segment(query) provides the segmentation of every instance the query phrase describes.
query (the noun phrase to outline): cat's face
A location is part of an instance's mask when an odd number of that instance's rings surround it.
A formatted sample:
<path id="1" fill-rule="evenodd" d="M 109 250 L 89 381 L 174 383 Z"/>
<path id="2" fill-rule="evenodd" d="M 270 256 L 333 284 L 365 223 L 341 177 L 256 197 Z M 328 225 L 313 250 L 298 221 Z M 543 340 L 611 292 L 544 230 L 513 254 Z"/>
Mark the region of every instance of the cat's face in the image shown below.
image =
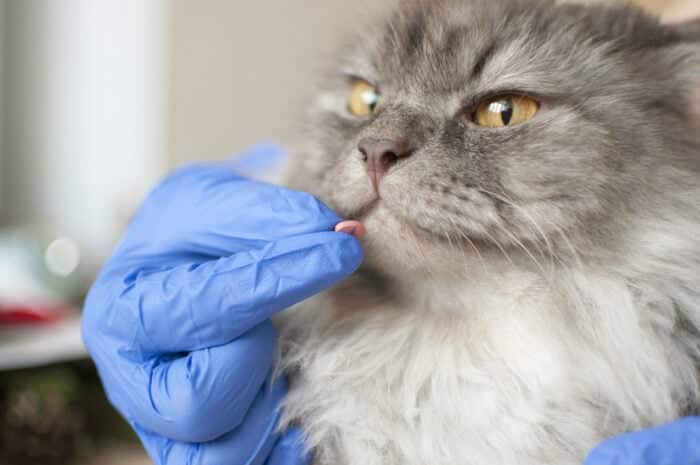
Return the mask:
<path id="1" fill-rule="evenodd" d="M 692 74 L 699 69 L 700 45 L 691 29 L 664 27 L 635 10 L 591 8 L 512 0 L 440 0 L 406 4 L 394 15 L 367 28 L 346 47 L 317 94 L 310 121 L 310 143 L 296 164 L 296 185 L 312 192 L 346 217 L 366 222 L 368 255 L 375 262 L 416 269 L 441 263 L 458 247 L 495 247 L 508 250 L 542 250 L 553 245 L 608 240 L 622 217 L 633 214 L 632 199 L 666 186 L 658 177 L 659 168 L 675 166 L 694 170 L 700 163 L 698 125 L 691 112 Z M 426 255 L 437 257 L 432 265 Z"/>

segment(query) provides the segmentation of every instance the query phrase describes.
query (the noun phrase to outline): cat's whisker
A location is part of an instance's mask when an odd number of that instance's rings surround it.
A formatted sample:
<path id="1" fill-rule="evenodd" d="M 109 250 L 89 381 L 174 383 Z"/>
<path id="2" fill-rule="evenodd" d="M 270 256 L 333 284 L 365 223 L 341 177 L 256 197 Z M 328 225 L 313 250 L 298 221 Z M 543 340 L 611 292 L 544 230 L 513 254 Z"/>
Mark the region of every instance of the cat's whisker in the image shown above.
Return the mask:
<path id="1" fill-rule="evenodd" d="M 552 256 L 556 258 L 562 266 L 567 266 L 567 261 L 563 259 L 560 255 L 555 253 L 543 230 L 526 210 L 512 202 L 509 204 L 519 210 L 523 216 L 531 222 L 537 229 L 547 243 L 549 249 Z M 583 267 L 578 251 L 574 247 L 567 234 L 557 225 L 553 221 L 545 219 L 548 225 L 552 226 L 563 239 L 572 253 L 580 269 Z"/>
<path id="2" fill-rule="evenodd" d="M 482 266 L 482 271 L 483 269 L 485 275 L 493 277 L 494 275 L 493 271 L 487 264 L 482 252 L 480 250 L 476 243 L 464 232 L 460 232 L 460 236 L 466 241 L 475 252 Z"/>
<path id="3" fill-rule="evenodd" d="M 449 248 L 450 246 L 451 251 L 456 251 L 461 249 L 461 248 L 456 246 L 453 241 L 452 238 L 452 237 L 449 232 L 446 232 L 445 235 L 448 242 Z"/>
<path id="4" fill-rule="evenodd" d="M 553 271 L 550 267 L 550 272 L 548 273 L 544 266 L 540 262 L 535 256 L 529 248 L 504 226 L 499 223 L 501 222 L 496 222 L 495 224 L 500 227 L 505 234 L 519 247 L 524 251 L 535 264 L 546 278 L 548 276 L 553 276 Z"/>
<path id="5" fill-rule="evenodd" d="M 457 231 L 461 237 L 467 241 L 467 242 L 476 253 L 478 258 L 481 263 L 484 273 L 488 275 L 490 272 L 487 267 L 483 256 L 476 245 L 462 230 L 453 220 L 454 219 L 447 217 L 448 221 L 451 223 L 453 230 Z M 446 232 L 445 235 L 451 244 L 451 238 L 449 232 Z"/>
<path id="6" fill-rule="evenodd" d="M 423 248 L 422 244 L 421 246 L 421 241 L 416 237 L 414 233 L 412 233 L 413 235 L 413 239 L 416 245 L 419 254 L 423 263 L 427 263 L 427 254 Z M 430 278 L 436 278 L 434 270 L 430 267 L 426 268 L 428 274 L 429 274 Z"/>
<path id="7" fill-rule="evenodd" d="M 563 240 L 570 251 L 579 269 L 583 269 L 583 262 L 578 251 L 573 244 L 570 239 L 568 235 L 563 229 L 550 220 L 546 220 L 549 225 L 552 226 L 559 235 Z M 560 262 L 564 262 L 560 258 Z"/>
<path id="8" fill-rule="evenodd" d="M 544 231 L 529 213 L 522 207 L 518 205 L 504 194 L 499 194 L 483 189 L 479 189 L 483 192 L 515 208 L 534 228 L 534 232 L 542 237 L 547 249 L 550 260 L 550 268 L 552 273 L 554 273 L 555 266 L 554 259 L 561 261 L 560 257 L 558 257 L 548 237 Z"/>
<path id="9" fill-rule="evenodd" d="M 453 250 L 460 253 L 462 257 L 462 262 L 467 263 L 468 261 L 467 254 L 464 248 L 453 244 L 452 237 L 449 232 L 444 232 L 450 246 L 451 250 Z M 479 256 L 482 266 L 484 269 L 484 273 L 489 273 L 486 269 L 484 261 L 480 254 Z M 478 249 L 476 249 L 474 243 L 472 245 L 475 249 L 477 253 L 479 253 Z"/>
<path id="10" fill-rule="evenodd" d="M 407 228 L 402 228 L 403 232 L 411 235 L 410 242 L 415 245 L 416 251 L 418 255 L 423 263 L 428 263 L 427 255 L 422 245 L 422 241 L 417 237 L 414 231 L 411 227 L 405 227 Z M 432 269 L 428 268 L 427 271 L 431 278 L 435 277 Z M 396 233 L 396 240 L 399 241 L 402 239 Z"/>
<path id="11" fill-rule="evenodd" d="M 473 249 L 477 255 L 482 266 L 483 271 L 487 275 L 491 274 L 491 273 L 486 264 L 482 254 L 481 253 L 476 245 L 468 236 L 468 235 L 461 233 L 464 238 Z"/>
<path id="12" fill-rule="evenodd" d="M 484 233 L 491 242 L 493 242 L 502 253 L 509 263 L 514 266 L 514 262 L 510 256 L 500 242 L 493 235 L 489 234 L 487 230 L 484 229 Z"/>

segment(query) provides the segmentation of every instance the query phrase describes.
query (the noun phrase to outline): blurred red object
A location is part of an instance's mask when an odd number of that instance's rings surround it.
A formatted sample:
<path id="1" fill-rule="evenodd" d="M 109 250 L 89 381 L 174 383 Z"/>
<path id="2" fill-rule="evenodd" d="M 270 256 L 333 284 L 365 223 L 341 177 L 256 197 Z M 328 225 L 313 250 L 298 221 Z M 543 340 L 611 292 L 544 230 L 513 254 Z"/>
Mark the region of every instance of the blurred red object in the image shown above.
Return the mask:
<path id="1" fill-rule="evenodd" d="M 67 316 L 69 312 L 68 307 L 59 305 L 42 305 L 30 306 L 11 304 L 13 305 L 4 305 L 0 304 L 0 326 L 37 325 L 42 325 L 54 323 L 61 320 Z"/>

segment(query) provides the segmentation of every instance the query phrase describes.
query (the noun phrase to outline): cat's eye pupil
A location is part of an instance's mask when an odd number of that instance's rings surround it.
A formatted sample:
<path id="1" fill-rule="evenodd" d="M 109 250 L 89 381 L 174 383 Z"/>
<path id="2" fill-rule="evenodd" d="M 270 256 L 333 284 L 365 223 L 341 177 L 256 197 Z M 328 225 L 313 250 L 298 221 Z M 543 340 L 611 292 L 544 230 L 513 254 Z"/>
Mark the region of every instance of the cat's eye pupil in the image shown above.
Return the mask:
<path id="1" fill-rule="evenodd" d="M 378 96 L 376 92 L 372 91 L 367 91 L 362 94 L 362 101 L 373 113 L 376 108 L 378 101 Z"/>
<path id="2" fill-rule="evenodd" d="M 502 121 L 504 126 L 508 126 L 512 119 L 514 114 L 514 106 L 512 98 L 506 98 L 490 103 L 488 110 L 489 111 L 495 114 L 500 114 Z"/>

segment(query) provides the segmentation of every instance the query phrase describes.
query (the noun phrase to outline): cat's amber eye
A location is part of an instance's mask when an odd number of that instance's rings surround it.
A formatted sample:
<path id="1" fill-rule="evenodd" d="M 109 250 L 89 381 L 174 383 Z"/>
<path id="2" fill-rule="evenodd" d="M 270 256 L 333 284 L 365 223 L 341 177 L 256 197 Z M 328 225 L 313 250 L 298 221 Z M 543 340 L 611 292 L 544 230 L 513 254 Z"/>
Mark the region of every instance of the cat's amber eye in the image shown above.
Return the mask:
<path id="1" fill-rule="evenodd" d="M 479 125 L 492 128 L 501 128 L 513 126 L 526 122 L 535 116 L 539 109 L 539 103 L 530 97 L 518 95 L 503 95 L 496 97 L 487 99 L 479 104 L 473 116 L 473 121 Z"/>
<path id="2" fill-rule="evenodd" d="M 371 116 L 377 111 L 380 97 L 376 87 L 365 81 L 361 80 L 358 80 L 353 83 L 351 94 L 348 103 L 348 109 L 354 116 L 363 118 Z"/>

